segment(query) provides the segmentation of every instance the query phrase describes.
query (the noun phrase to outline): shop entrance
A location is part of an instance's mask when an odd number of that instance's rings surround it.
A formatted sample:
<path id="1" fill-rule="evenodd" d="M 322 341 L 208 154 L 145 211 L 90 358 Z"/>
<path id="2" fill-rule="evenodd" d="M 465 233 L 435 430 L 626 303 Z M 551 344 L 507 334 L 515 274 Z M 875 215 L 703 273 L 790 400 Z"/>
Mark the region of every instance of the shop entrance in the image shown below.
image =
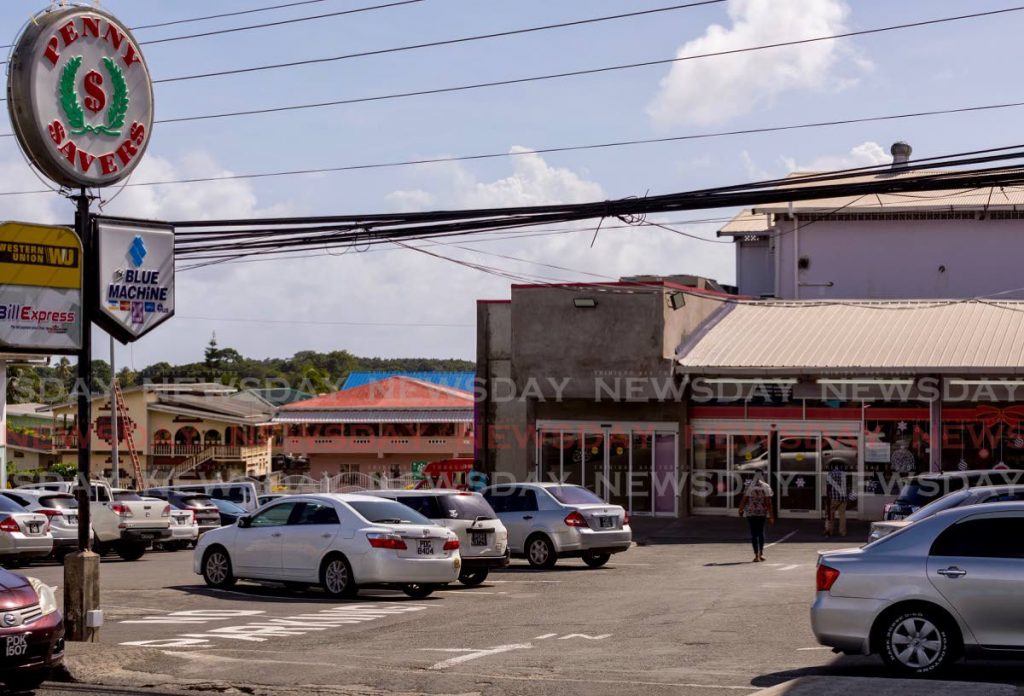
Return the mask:
<path id="1" fill-rule="evenodd" d="M 781 518 L 819 518 L 826 510 L 828 493 L 826 477 L 833 462 L 838 463 L 844 472 L 846 493 L 859 493 L 857 486 L 863 465 L 861 428 L 858 422 L 800 423 L 723 422 L 716 424 L 695 421 L 692 448 L 691 504 L 694 514 L 736 515 L 744 489 L 756 472 L 760 472 L 774 489 L 776 509 Z M 860 495 L 853 495 L 847 505 L 847 514 L 852 517 L 860 516 Z"/>
<path id="2" fill-rule="evenodd" d="M 632 515 L 677 516 L 680 485 L 678 474 L 678 425 L 673 423 L 612 423 L 539 421 L 537 444 L 538 477 L 542 481 L 561 481 L 586 487 L 610 503 L 621 505 Z"/>

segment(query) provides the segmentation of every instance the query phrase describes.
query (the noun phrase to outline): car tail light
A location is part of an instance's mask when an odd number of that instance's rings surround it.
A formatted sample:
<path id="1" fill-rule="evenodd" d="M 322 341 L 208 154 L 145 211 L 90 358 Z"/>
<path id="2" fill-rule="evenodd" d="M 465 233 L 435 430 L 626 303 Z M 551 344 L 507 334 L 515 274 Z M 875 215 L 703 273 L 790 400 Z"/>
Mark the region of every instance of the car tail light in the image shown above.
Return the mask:
<path id="1" fill-rule="evenodd" d="M 163 510 L 163 511 L 161 516 L 169 518 L 171 515 L 171 506 L 167 504 Z"/>
<path id="2" fill-rule="evenodd" d="M 565 517 L 564 522 L 567 526 L 574 527 L 587 527 L 589 526 L 583 515 L 578 511 L 574 511 Z"/>
<path id="3" fill-rule="evenodd" d="M 628 526 L 630 523 L 628 513 L 624 513 L 623 518 L 623 526 Z"/>
<path id="4" fill-rule="evenodd" d="M 823 564 L 819 564 L 816 576 L 817 592 L 830 591 L 832 587 L 840 575 L 840 571 L 836 569 Z"/>
<path id="5" fill-rule="evenodd" d="M 61 511 L 53 509 L 42 509 L 35 511 L 46 516 L 51 521 L 55 518 L 59 518 L 63 517 L 63 513 Z"/>
<path id="6" fill-rule="evenodd" d="M 14 518 L 9 517 L 0 522 L 0 531 L 7 532 L 21 532 L 20 528 L 17 522 Z"/>
<path id="7" fill-rule="evenodd" d="M 447 539 L 443 547 L 443 551 L 452 551 L 460 549 L 460 543 L 458 539 Z"/>
<path id="8" fill-rule="evenodd" d="M 119 503 L 115 503 L 110 506 L 110 508 L 113 512 L 123 518 L 133 517 L 134 514 L 129 507 L 123 504 Z"/>
<path id="9" fill-rule="evenodd" d="M 378 533 L 368 533 L 367 537 L 371 547 L 396 550 L 406 550 L 407 547 L 403 539 L 398 534 Z"/>

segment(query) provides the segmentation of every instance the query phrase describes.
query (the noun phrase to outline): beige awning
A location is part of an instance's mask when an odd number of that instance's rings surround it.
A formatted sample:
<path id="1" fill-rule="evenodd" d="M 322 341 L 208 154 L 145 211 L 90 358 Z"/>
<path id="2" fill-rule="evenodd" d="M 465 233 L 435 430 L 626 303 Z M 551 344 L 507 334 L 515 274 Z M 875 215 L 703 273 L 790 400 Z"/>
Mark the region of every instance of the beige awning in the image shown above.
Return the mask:
<path id="1" fill-rule="evenodd" d="M 1024 301 L 919 301 L 768 301 L 731 303 L 723 306 L 678 352 L 679 373 L 698 375 L 750 376 L 942 374 L 947 375 L 1024 375 Z"/>

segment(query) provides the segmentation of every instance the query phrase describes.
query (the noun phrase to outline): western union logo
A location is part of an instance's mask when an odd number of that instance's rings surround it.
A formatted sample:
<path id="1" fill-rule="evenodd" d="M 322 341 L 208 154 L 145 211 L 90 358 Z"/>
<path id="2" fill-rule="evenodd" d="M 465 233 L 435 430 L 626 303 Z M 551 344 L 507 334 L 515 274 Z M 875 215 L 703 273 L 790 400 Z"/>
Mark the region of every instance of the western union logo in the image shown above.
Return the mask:
<path id="1" fill-rule="evenodd" d="M 19 244 L 0 242 L 0 263 L 22 264 L 71 268 L 78 267 L 78 250 L 73 248 L 45 245 Z"/>
<path id="2" fill-rule="evenodd" d="M 69 228 L 32 225 L 17 223 L 0 224 L 0 285 L 14 285 L 72 289 L 80 289 L 82 284 L 81 271 L 81 246 L 77 236 Z"/>

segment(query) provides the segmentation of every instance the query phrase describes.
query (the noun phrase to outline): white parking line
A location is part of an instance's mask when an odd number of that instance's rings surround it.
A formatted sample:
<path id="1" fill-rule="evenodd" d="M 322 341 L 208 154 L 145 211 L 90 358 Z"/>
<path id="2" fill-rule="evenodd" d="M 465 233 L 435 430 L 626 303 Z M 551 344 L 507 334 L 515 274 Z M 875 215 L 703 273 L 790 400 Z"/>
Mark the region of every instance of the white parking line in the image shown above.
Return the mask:
<path id="1" fill-rule="evenodd" d="M 487 583 L 490 584 L 515 583 L 530 583 L 557 584 L 563 582 L 560 580 L 488 580 Z"/>
<path id="2" fill-rule="evenodd" d="M 489 656 L 522 649 L 529 649 L 533 647 L 529 642 L 524 644 L 512 644 L 497 646 L 491 648 L 478 650 L 470 649 L 444 649 L 430 648 L 421 650 L 427 651 L 450 652 L 461 652 L 465 654 L 432 665 L 429 669 L 434 671 L 446 669 L 452 666 Z"/>
<path id="3" fill-rule="evenodd" d="M 776 541 L 765 545 L 765 548 L 769 548 L 775 546 L 784 542 L 793 537 L 797 533 L 796 529 Z"/>
<path id="4" fill-rule="evenodd" d="M 802 567 L 802 564 L 791 564 L 793 565 L 789 565 L 779 568 L 780 573 L 781 572 L 788 571 L 796 569 Z"/>
<path id="5" fill-rule="evenodd" d="M 832 650 L 832 648 L 825 646 L 818 646 L 814 647 L 798 648 L 797 651 L 813 651 L 828 650 Z"/>

